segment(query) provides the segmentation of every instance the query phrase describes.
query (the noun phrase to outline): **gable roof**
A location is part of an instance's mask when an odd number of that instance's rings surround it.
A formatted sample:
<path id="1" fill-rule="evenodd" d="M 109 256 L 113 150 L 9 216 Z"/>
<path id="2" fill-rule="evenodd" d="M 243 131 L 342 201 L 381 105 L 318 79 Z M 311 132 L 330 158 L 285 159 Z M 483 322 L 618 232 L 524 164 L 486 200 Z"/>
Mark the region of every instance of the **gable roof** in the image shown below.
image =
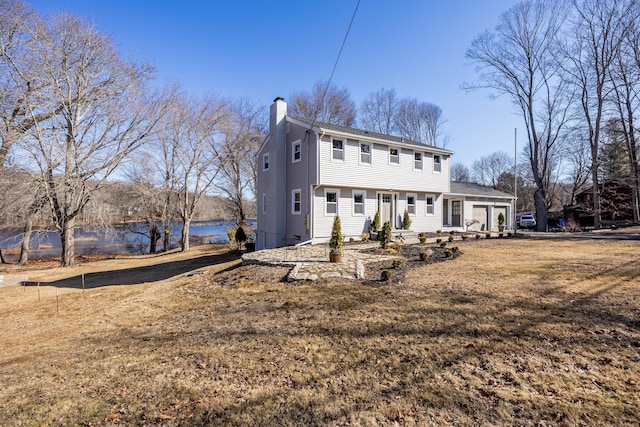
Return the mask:
<path id="1" fill-rule="evenodd" d="M 353 136 L 362 139 L 371 139 L 394 144 L 412 147 L 445 154 L 452 155 L 453 151 L 448 150 L 434 146 L 406 139 L 402 137 L 374 132 L 350 127 L 315 121 L 307 119 L 287 116 L 287 120 L 293 121 L 310 127 L 316 127 L 330 133 L 336 133 Z"/>
<path id="2" fill-rule="evenodd" d="M 513 199 L 513 195 L 508 194 L 490 187 L 474 183 L 452 181 L 450 184 L 450 191 L 448 194 L 458 195 L 473 196 Z"/>

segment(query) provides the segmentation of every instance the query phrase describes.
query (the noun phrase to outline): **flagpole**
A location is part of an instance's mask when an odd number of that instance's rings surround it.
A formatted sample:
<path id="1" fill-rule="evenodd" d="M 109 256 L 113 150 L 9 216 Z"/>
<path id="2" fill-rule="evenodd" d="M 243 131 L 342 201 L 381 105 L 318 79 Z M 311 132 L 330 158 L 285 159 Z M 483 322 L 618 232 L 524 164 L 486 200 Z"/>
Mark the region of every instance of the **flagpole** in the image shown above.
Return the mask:
<path id="1" fill-rule="evenodd" d="M 517 230 L 518 226 L 517 221 L 517 128 L 514 128 L 514 210 L 513 208 L 514 214 L 513 218 L 514 220 L 514 236 L 518 235 L 517 234 Z"/>

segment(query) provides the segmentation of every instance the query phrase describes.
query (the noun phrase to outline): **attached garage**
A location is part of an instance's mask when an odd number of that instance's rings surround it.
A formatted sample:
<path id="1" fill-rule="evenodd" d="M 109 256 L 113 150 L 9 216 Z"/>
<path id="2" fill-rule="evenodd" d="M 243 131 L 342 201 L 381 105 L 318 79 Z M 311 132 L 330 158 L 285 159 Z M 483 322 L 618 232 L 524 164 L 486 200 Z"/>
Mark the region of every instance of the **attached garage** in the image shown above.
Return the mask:
<path id="1" fill-rule="evenodd" d="M 472 225 L 469 230 L 479 231 L 483 231 L 487 230 L 488 216 L 488 206 L 484 205 L 473 205 L 472 212 L 472 219 L 477 222 Z"/>

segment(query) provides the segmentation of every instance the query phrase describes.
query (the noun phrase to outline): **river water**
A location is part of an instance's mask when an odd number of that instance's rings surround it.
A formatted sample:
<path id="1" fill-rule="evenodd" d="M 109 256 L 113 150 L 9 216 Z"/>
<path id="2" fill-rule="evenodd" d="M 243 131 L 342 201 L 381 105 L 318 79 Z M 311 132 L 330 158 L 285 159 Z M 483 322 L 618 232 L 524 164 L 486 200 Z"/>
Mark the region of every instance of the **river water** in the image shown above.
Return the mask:
<path id="1" fill-rule="evenodd" d="M 75 255 L 85 255 L 111 253 L 128 253 L 132 254 L 147 253 L 149 249 L 149 238 L 121 226 L 117 226 L 108 231 L 79 228 L 75 230 Z M 210 243 L 225 243 L 229 241 L 227 233 L 236 223 L 232 221 L 218 220 L 214 221 L 195 221 L 191 223 L 189 231 L 190 241 L 193 246 Z M 60 235 L 55 231 L 38 232 L 34 231 L 31 240 L 30 258 L 39 258 L 60 256 L 61 250 Z M 19 247 L 21 239 L 21 230 L 13 229 L 0 229 L 0 246 L 7 261 L 15 261 L 19 256 Z M 182 223 L 175 223 L 172 228 L 171 239 L 171 248 L 178 247 L 182 231 Z M 138 231 L 148 231 L 140 225 L 136 227 Z M 158 244 L 158 250 L 163 249 L 162 240 Z M 255 227 L 255 221 L 249 221 L 249 225 Z"/>

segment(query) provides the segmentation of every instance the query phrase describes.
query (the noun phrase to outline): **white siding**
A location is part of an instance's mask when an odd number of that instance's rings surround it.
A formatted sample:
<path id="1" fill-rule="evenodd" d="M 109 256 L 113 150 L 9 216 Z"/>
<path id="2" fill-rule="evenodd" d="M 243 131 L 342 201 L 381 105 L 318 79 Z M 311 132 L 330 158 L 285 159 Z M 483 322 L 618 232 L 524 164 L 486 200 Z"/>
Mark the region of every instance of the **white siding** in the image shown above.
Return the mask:
<path id="1" fill-rule="evenodd" d="M 360 141 L 353 139 L 344 139 L 344 161 L 332 161 L 332 151 L 331 136 L 325 134 L 320 143 L 320 180 L 319 184 L 329 186 L 342 186 L 347 185 L 354 188 L 379 189 L 402 191 L 442 193 L 449 191 L 449 156 L 441 155 L 442 163 L 442 173 L 433 173 L 433 156 L 426 146 L 423 152 L 423 171 L 413 169 L 413 154 L 415 150 L 421 148 L 409 148 L 397 146 L 399 154 L 399 164 L 389 164 L 389 145 L 371 143 L 371 165 L 360 164 L 359 160 L 360 152 Z"/>

